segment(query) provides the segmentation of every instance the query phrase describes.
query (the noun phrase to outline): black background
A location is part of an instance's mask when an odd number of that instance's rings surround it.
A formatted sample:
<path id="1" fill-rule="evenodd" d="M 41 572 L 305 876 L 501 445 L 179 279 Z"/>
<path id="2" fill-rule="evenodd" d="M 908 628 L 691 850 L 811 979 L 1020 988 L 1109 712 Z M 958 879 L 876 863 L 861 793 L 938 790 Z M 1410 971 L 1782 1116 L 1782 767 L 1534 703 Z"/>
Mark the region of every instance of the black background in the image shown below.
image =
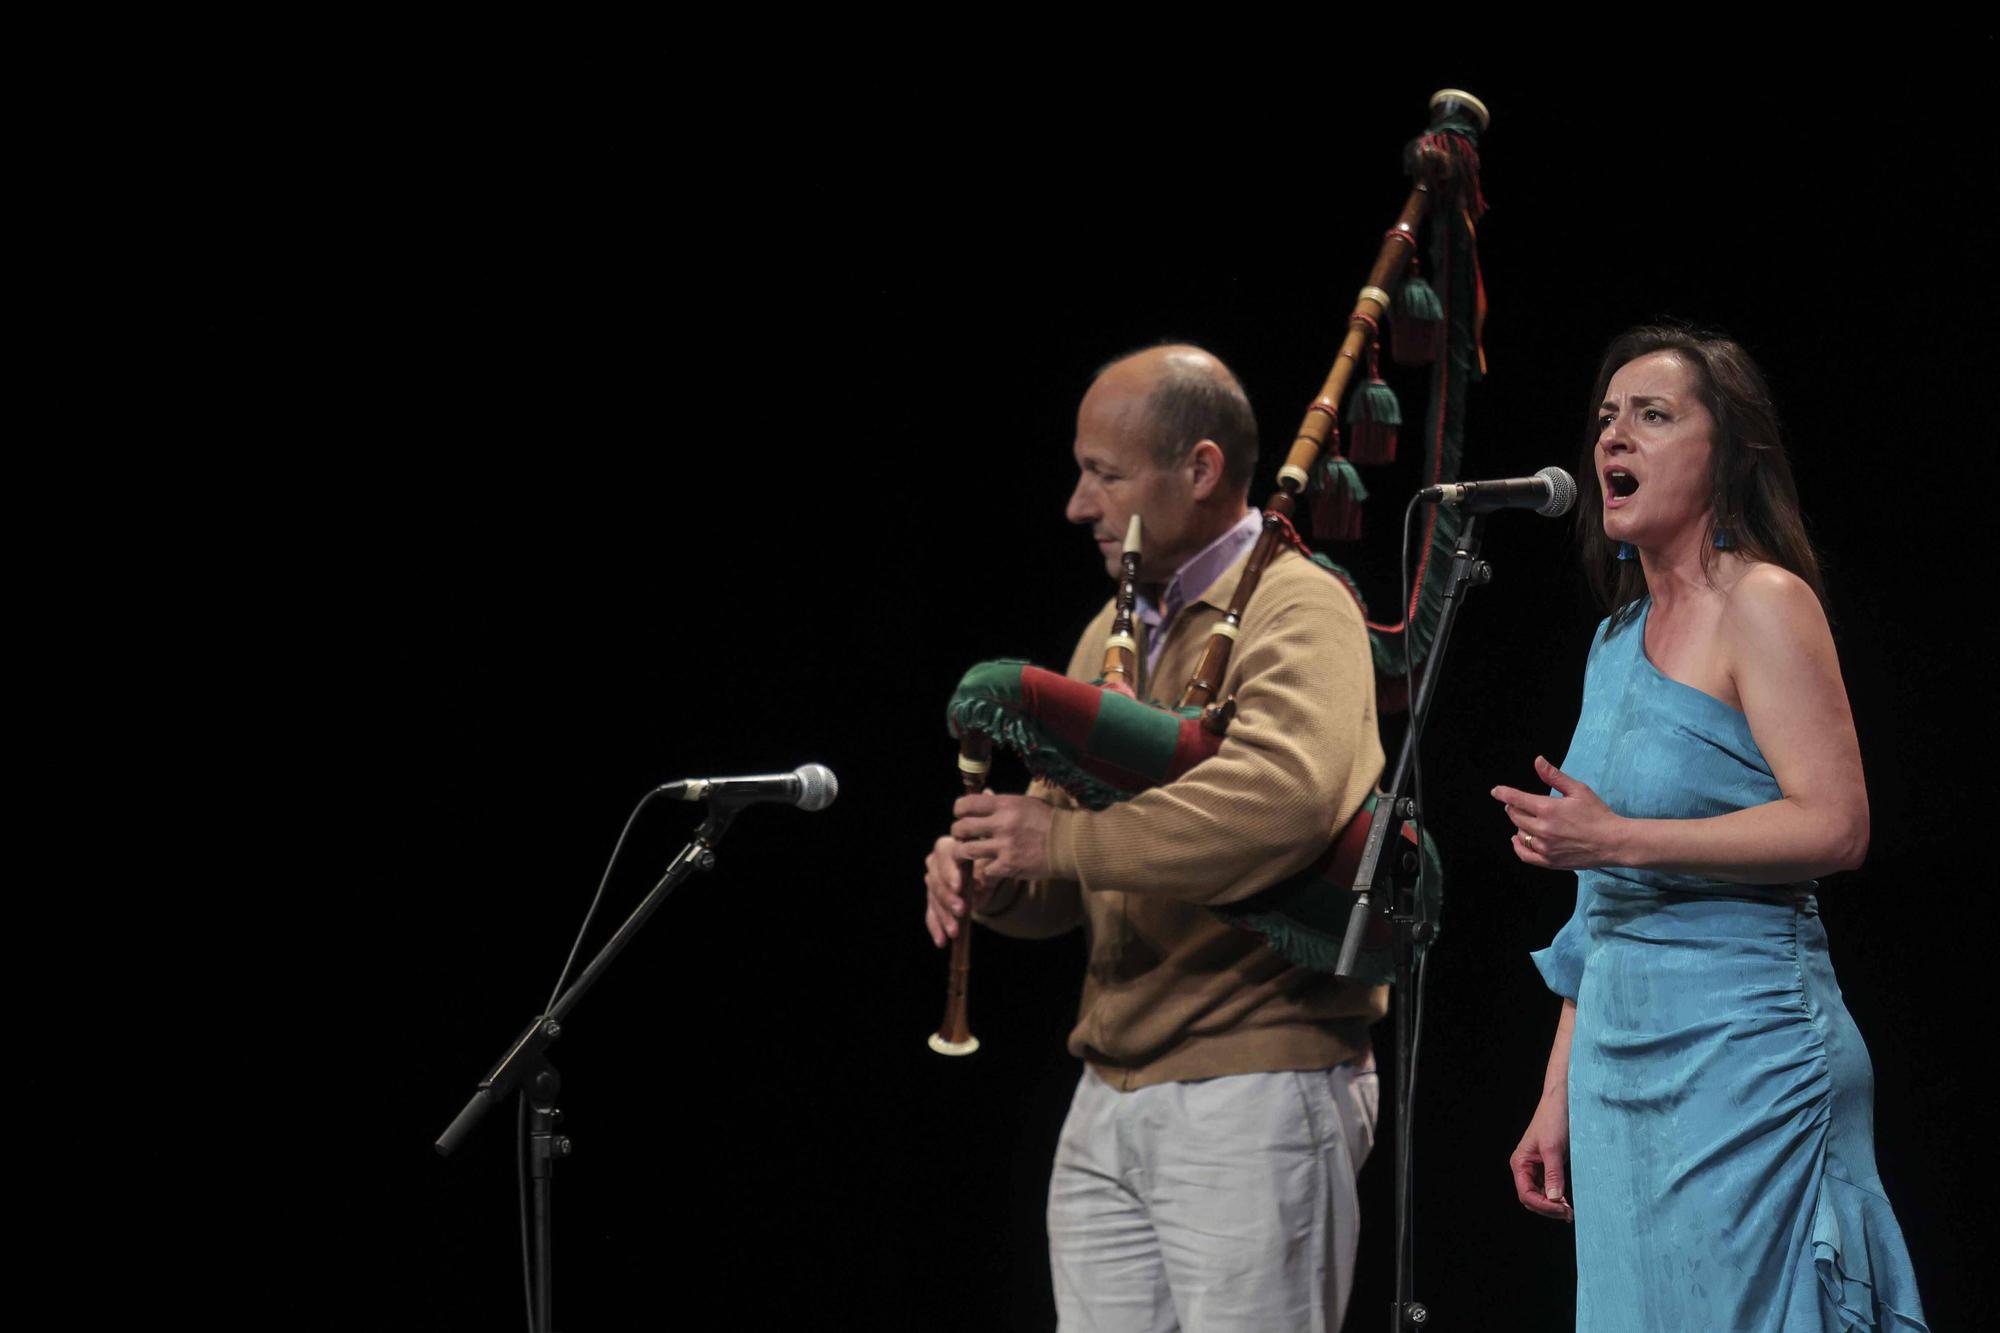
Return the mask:
<path id="1" fill-rule="evenodd" d="M 1392 72 L 1211 117 L 1174 113 L 1166 86 L 1128 105 L 1073 95 L 1067 69 L 1023 69 L 976 89 L 852 70 L 773 90 L 786 110 L 769 118 L 574 63 L 516 61 L 450 82 L 355 157 L 333 224 L 353 242 L 326 280 L 355 433 L 307 584 L 319 636 L 297 730 L 353 778 L 331 802 L 338 895 L 273 933 L 307 1001 L 254 1021 L 368 1050 L 365 1102 L 315 1077 L 274 1300 L 328 1327 L 495 1328 L 520 1315 L 510 1113 L 448 1161 L 429 1145 L 548 991 L 627 809 L 650 785 L 681 776 L 831 765 L 842 795 L 826 813 L 754 809 L 579 1009 L 555 1051 L 576 1152 L 558 1183 L 558 1318 L 563 1327 L 1030 1329 L 1052 1325 L 1041 1218 L 1048 1161 L 1077 1068 L 1062 1048 L 1080 979 L 1080 942 L 976 941 L 973 1060 L 932 1056 L 944 965 L 922 932 L 919 862 L 956 788 L 942 703 L 965 666 L 1001 654 L 1058 664 L 1109 589 L 1086 536 L 1063 523 L 1074 407 L 1095 365 L 1164 336 L 1202 342 L 1240 372 L 1266 437 L 1256 499 L 1330 361 L 1355 291 L 1405 192 L 1398 157 L 1437 85 L 1472 87 L 1494 112 L 1484 143 L 1489 376 L 1470 395 L 1467 477 L 1573 465 L 1597 353 L 1616 330 L 1661 315 L 1721 326 L 1753 349 L 1776 389 L 1817 540 L 1874 804 L 1870 861 L 1821 890 L 1838 976 L 1876 1062 L 1878 1157 L 1936 1327 L 1970 1319 L 1971 1091 L 1961 975 L 1979 962 L 1965 837 L 1985 797 L 1982 638 L 1953 627 L 1954 596 L 1977 590 L 1975 477 L 1991 478 L 1989 154 L 1969 99 L 1939 105 L 1903 83 L 1739 82 L 1695 68 L 1612 98 L 1485 60 Z M 1593 623 L 1565 525 L 1521 514 L 1494 521 L 1485 551 L 1499 573 L 1464 615 L 1426 751 L 1433 828 L 1449 868 L 1446 934 L 1432 967 L 1418 1136 L 1419 1291 L 1443 1328 L 1568 1326 L 1573 1276 L 1569 1233 L 1519 1209 L 1504 1164 L 1534 1105 L 1556 1008 L 1527 960 L 1569 914 L 1569 879 L 1518 867 L 1486 789 L 1565 749 Z M 1367 1227 L 1350 1327 L 1378 1327 L 1390 1288 L 1387 1114 L 1363 1183 Z M 691 810 L 647 814 L 610 889 L 621 915 L 693 828 Z M 1383 469 L 1363 548 L 1339 550 L 1386 609 L 1393 515 L 1411 479 Z"/>

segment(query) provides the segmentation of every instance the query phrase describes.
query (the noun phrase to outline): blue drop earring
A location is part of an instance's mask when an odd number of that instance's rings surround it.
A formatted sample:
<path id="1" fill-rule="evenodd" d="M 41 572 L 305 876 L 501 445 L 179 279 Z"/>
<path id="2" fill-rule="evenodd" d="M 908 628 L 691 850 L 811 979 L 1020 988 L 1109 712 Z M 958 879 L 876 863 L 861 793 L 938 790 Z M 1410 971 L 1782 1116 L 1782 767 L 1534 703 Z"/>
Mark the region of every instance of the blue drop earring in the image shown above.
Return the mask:
<path id="1" fill-rule="evenodd" d="M 1636 550 L 1630 542 L 1620 542 L 1617 547 L 1615 558 L 1620 561 L 1629 561 L 1637 558 Z"/>
<path id="2" fill-rule="evenodd" d="M 1716 528 L 1712 538 L 1712 545 L 1715 549 L 1724 550 L 1732 548 L 1735 544 L 1731 535 L 1726 529 Z"/>

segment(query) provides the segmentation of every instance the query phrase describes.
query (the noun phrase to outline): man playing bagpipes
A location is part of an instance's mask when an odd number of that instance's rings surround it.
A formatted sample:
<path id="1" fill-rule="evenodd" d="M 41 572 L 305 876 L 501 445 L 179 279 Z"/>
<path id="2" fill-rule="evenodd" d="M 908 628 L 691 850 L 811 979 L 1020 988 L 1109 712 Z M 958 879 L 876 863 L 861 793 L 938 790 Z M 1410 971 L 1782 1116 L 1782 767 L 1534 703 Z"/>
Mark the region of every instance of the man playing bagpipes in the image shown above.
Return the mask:
<path id="1" fill-rule="evenodd" d="M 974 920 L 1010 936 L 1043 939 L 1083 925 L 1089 958 L 1071 1050 L 1086 1064 L 1054 1160 L 1048 1215 L 1055 1298 L 1064 1330 L 1338 1330 L 1350 1286 L 1357 1231 L 1356 1175 L 1373 1141 L 1377 1092 L 1367 1027 L 1386 1011 L 1386 991 L 1295 966 L 1211 909 L 1241 902 L 1308 866 L 1371 796 L 1383 768 L 1369 639 L 1356 599 L 1330 574 L 1286 546 L 1273 558 L 1244 614 L 1218 699 L 1234 698 L 1235 714 L 1214 752 L 1176 779 L 1095 811 L 1040 783 L 1030 796 L 967 795 L 926 861 L 927 927 L 940 947 Z M 1080 405 L 1073 455 L 1081 473 L 1066 516 L 1089 529 L 1114 578 L 1131 516 L 1142 519 L 1137 696 L 1171 702 L 1189 678 L 1243 573 L 1261 524 L 1247 497 L 1258 448 L 1254 413 L 1235 376 L 1208 352 L 1169 345 L 1122 358 L 1099 373 Z M 1114 612 L 1110 604 L 1082 634 L 1067 676 L 1096 680 Z"/>

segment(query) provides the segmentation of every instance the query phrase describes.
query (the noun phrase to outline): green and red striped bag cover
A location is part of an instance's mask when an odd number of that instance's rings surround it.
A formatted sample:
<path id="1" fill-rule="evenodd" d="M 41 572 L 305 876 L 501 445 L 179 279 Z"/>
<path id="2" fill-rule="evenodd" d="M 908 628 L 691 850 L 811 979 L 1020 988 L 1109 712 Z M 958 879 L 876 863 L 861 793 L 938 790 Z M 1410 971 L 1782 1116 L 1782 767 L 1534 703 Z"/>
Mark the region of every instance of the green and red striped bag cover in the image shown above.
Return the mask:
<path id="1" fill-rule="evenodd" d="M 1018 660 L 1004 659 L 978 664 L 964 675 L 948 706 L 948 721 L 954 739 L 967 730 L 983 734 L 1016 753 L 1036 776 L 1065 789 L 1089 809 L 1102 809 L 1137 792 L 1172 781 L 1215 752 L 1223 738 L 1201 727 L 1199 709 L 1171 711 Z"/>
<path id="2" fill-rule="evenodd" d="M 970 729 L 1015 752 L 1034 775 L 1068 791 L 1088 809 L 1102 809 L 1146 789 L 1173 781 L 1216 752 L 1223 738 L 1202 727 L 1200 709 L 1169 710 L 1017 660 L 1004 659 L 978 664 L 964 675 L 947 708 L 948 723 L 954 739 Z M 1258 931 L 1275 951 L 1297 966 L 1333 971 L 1353 900 L 1353 876 L 1372 816 L 1373 797 L 1326 852 L 1308 869 L 1243 901 L 1211 909 L 1235 924 Z M 1385 921 L 1378 916 L 1357 969 L 1357 978 L 1386 983 L 1393 965 Z M 1435 922 L 1441 891 L 1441 865 L 1427 836 L 1422 843 L 1424 892 Z M 1404 838 L 1414 844 L 1416 838 L 1406 826 Z"/>

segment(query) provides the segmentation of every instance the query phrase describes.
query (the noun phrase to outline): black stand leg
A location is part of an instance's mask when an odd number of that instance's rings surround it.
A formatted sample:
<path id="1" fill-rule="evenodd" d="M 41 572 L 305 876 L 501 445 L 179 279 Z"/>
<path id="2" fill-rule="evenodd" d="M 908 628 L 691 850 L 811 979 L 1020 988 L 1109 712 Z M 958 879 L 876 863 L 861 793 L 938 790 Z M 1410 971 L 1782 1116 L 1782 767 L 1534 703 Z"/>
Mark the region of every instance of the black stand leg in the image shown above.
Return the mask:
<path id="1" fill-rule="evenodd" d="M 1444 605 L 1420 686 L 1411 703 L 1411 718 L 1389 787 L 1377 794 L 1376 813 L 1355 876 L 1356 899 L 1336 971 L 1343 976 L 1354 975 L 1372 911 L 1386 910 L 1394 927 L 1395 955 L 1393 1005 L 1396 1015 L 1397 1073 L 1394 1108 L 1397 1149 L 1396 1180 L 1396 1295 L 1392 1310 L 1391 1333 L 1410 1333 L 1427 1325 L 1428 1309 L 1414 1297 L 1413 1155 L 1411 1147 L 1416 1061 L 1420 1043 L 1420 986 L 1422 957 L 1436 930 L 1413 873 L 1397 873 L 1396 862 L 1420 863 L 1421 858 L 1392 857 L 1385 867 L 1384 851 L 1401 847 L 1404 823 L 1421 821 L 1414 789 L 1419 743 L 1456 618 L 1470 589 L 1491 580 L 1491 568 L 1480 556 L 1479 513 L 1468 512 L 1458 539 Z"/>
<path id="2" fill-rule="evenodd" d="M 523 1094 L 529 1101 L 528 1171 L 530 1175 L 533 1253 L 532 1277 L 534 1333 L 552 1333 L 553 1281 L 553 1189 L 556 1161 L 569 1155 L 574 1147 L 568 1136 L 555 1132 L 563 1116 L 555 1101 L 560 1089 L 560 1076 L 545 1060 Z"/>

